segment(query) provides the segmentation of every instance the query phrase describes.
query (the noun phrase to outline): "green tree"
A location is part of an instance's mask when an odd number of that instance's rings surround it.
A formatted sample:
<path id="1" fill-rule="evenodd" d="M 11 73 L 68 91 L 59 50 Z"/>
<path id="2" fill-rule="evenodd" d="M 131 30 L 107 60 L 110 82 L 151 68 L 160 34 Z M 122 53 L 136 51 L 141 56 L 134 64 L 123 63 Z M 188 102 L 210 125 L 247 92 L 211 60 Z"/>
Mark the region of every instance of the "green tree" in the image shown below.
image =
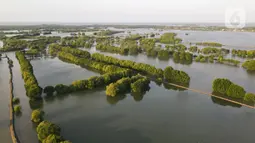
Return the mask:
<path id="1" fill-rule="evenodd" d="M 46 93 L 48 95 L 53 95 L 53 94 L 55 90 L 56 89 L 52 86 L 46 86 L 44 89 L 44 93 Z"/>
<path id="2" fill-rule="evenodd" d="M 255 103 L 255 94 L 251 93 L 246 93 L 244 97 L 244 101 L 246 101 L 253 104 Z"/>
<path id="3" fill-rule="evenodd" d="M 249 71 L 255 71 L 255 60 L 248 60 L 244 62 L 242 66 L 244 68 L 248 70 Z"/>
<path id="4" fill-rule="evenodd" d="M 35 109 L 37 110 L 33 110 L 31 116 L 31 121 L 36 122 L 34 123 L 38 123 L 44 120 L 44 111 L 43 111 L 39 109 Z"/>
<path id="5" fill-rule="evenodd" d="M 232 82 L 230 80 L 222 78 L 218 78 L 217 80 L 216 78 L 213 82 L 213 87 L 212 87 L 214 92 L 217 92 L 222 94 L 226 94 L 228 89 L 229 89 L 230 85 L 232 85 Z"/>
<path id="6" fill-rule="evenodd" d="M 61 131 L 60 127 L 48 121 L 42 121 L 37 127 L 36 129 L 38 138 L 41 142 L 42 141 L 48 137 L 49 135 L 53 134 L 59 136 L 60 136 L 60 129 Z"/>
<path id="7" fill-rule="evenodd" d="M 227 91 L 227 95 L 234 98 L 238 98 L 243 99 L 245 95 L 246 92 L 245 92 L 244 88 L 240 86 L 235 84 L 231 84 L 228 89 Z"/>

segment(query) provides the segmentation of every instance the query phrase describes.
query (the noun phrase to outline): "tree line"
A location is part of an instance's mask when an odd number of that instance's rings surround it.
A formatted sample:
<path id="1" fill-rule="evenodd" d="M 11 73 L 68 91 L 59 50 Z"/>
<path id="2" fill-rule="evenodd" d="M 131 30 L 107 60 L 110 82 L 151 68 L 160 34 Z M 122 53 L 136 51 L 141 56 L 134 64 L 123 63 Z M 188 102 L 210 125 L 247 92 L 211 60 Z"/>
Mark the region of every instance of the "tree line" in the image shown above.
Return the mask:
<path id="1" fill-rule="evenodd" d="M 33 68 L 29 61 L 30 60 L 27 60 L 25 56 L 22 52 L 18 51 L 17 53 L 16 51 L 16 58 L 18 59 L 20 66 L 22 74 L 22 77 L 24 81 L 24 84 L 26 91 L 27 96 L 32 100 L 40 99 L 41 97 L 41 87 L 39 87 L 37 80 L 33 73 Z"/>
<path id="2" fill-rule="evenodd" d="M 223 45 L 219 43 L 213 42 L 198 42 L 194 44 L 197 44 L 195 45 L 206 46 L 218 47 L 222 47 Z"/>
<path id="3" fill-rule="evenodd" d="M 245 89 L 239 85 L 236 84 L 232 82 L 228 79 L 222 78 L 218 78 L 214 80 L 213 83 L 212 87 L 214 92 L 234 98 L 244 100 L 246 102 L 254 104 L 255 102 L 255 94 L 250 93 L 246 93 Z"/>
<path id="4" fill-rule="evenodd" d="M 250 58 L 255 58 L 255 50 L 240 50 L 232 49 L 231 53 L 232 53 L 233 56 L 237 56 L 243 58 L 247 58 L 245 57 Z"/>
<path id="5" fill-rule="evenodd" d="M 248 70 L 249 71 L 255 71 L 255 60 L 249 60 L 245 61 L 242 65 L 242 67 Z"/>
<path id="6" fill-rule="evenodd" d="M 100 62 L 104 62 L 109 64 L 113 64 L 117 66 L 120 66 L 126 68 L 132 69 L 148 75 L 154 78 L 159 78 L 163 79 L 164 77 L 164 72 L 162 69 L 158 68 L 158 69 L 154 66 L 142 63 L 138 63 L 128 60 L 122 60 L 112 57 L 97 53 L 95 53 L 91 55 L 92 59 Z M 172 72 L 172 76 L 175 76 L 179 78 L 174 78 L 171 80 L 172 82 L 181 83 L 188 83 L 190 79 L 188 75 L 184 72 L 182 71 L 172 70 L 175 72 Z"/>
<path id="7" fill-rule="evenodd" d="M 104 74 L 100 76 L 95 76 L 88 78 L 90 79 L 83 80 L 79 80 L 73 81 L 71 85 L 67 85 L 59 84 L 54 87 L 52 86 L 46 86 L 44 89 L 44 93 L 45 93 L 49 96 L 53 95 L 55 91 L 58 95 L 61 94 L 65 94 L 78 91 L 81 91 L 94 89 L 96 88 L 105 86 L 122 78 L 126 77 L 130 77 L 136 74 L 136 73 L 131 70 L 127 70 L 129 69 L 125 70 L 114 72 Z"/>

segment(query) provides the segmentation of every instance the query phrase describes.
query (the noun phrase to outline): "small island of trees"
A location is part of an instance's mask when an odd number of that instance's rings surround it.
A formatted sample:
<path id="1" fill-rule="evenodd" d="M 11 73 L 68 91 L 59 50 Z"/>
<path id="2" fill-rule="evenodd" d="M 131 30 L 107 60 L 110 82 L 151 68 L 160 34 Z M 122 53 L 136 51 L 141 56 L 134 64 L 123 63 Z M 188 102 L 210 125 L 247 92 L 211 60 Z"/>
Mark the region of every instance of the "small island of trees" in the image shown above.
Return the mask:
<path id="1" fill-rule="evenodd" d="M 212 87 L 214 92 L 231 97 L 235 99 L 240 99 L 247 102 L 251 104 L 254 104 L 255 95 L 251 93 L 246 93 L 245 89 L 239 85 L 236 84 L 227 79 L 223 78 L 218 78 L 213 81 L 213 85 Z"/>

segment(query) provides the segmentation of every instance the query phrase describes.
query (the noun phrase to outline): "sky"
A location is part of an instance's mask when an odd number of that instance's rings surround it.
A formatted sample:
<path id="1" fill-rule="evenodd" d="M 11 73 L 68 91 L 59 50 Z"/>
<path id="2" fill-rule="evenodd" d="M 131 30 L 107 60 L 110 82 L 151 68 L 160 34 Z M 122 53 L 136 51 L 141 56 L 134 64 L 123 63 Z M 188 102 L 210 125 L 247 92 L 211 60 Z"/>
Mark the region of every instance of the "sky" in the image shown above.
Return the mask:
<path id="1" fill-rule="evenodd" d="M 25 22 L 46 23 L 225 23 L 225 14 L 227 10 L 234 11 L 237 9 L 245 12 L 245 21 L 248 23 L 255 23 L 255 0 L 0 0 L 0 23 L 9 22 L 20 22 L 27 23 Z"/>

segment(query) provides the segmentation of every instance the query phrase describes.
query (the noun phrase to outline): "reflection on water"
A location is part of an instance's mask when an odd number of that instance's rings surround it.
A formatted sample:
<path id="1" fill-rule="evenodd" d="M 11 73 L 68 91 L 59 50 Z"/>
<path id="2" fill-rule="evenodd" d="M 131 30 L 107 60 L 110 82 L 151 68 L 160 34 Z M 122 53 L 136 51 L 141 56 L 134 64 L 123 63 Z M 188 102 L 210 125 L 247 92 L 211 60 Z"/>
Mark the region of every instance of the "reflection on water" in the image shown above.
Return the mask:
<path id="1" fill-rule="evenodd" d="M 123 95 L 119 95 L 114 97 L 110 96 L 106 96 L 106 99 L 109 104 L 114 105 L 115 105 L 120 101 L 126 98 L 126 96 L 124 93 Z"/>
<path id="2" fill-rule="evenodd" d="M 215 97 L 211 96 L 211 99 L 213 103 L 223 106 L 228 106 L 235 107 L 239 108 L 243 106 L 238 104 L 237 104 L 223 100 Z"/>

